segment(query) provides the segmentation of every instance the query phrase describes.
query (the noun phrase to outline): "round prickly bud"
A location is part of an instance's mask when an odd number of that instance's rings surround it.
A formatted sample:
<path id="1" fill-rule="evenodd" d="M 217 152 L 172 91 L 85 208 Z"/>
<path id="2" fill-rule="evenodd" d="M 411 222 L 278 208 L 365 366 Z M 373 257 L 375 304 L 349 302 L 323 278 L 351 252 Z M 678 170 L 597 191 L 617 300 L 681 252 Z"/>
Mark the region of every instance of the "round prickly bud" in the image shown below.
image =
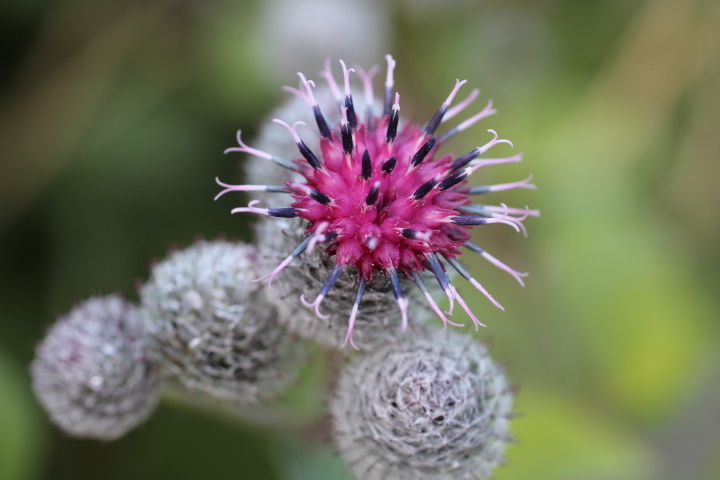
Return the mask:
<path id="1" fill-rule="evenodd" d="M 35 359 L 31 365 L 32 385 L 38 399 L 54 423 L 67 433 L 74 436 L 111 440 L 120 437 L 146 419 L 152 412 L 159 398 L 161 382 L 157 366 L 148 349 L 147 335 L 142 318 L 136 308 L 117 296 L 91 298 L 77 306 L 68 314 L 60 318 L 51 328 L 46 337 L 38 346 Z"/>
<path id="2" fill-rule="evenodd" d="M 355 361 L 341 376 L 331 407 L 337 444 L 341 454 L 357 477 L 366 480 L 390 478 L 397 480 L 479 479 L 489 477 L 492 471 L 502 460 L 508 435 L 508 420 L 512 404 L 512 394 L 503 374 L 489 356 L 485 347 L 468 337 L 449 335 L 445 337 L 415 337 L 400 345 L 389 345 Z"/>
<path id="3" fill-rule="evenodd" d="M 223 241 L 206 242 L 202 241 L 186 249 L 172 254 L 153 268 L 151 278 L 141 289 L 142 306 L 163 359 L 163 367 L 189 388 L 199 390 L 220 398 L 245 403 L 253 403 L 276 394 L 295 378 L 303 346 L 291 341 L 286 329 L 278 324 L 277 312 L 266 302 L 263 285 L 251 282 L 256 276 L 256 254 L 254 246 Z"/>

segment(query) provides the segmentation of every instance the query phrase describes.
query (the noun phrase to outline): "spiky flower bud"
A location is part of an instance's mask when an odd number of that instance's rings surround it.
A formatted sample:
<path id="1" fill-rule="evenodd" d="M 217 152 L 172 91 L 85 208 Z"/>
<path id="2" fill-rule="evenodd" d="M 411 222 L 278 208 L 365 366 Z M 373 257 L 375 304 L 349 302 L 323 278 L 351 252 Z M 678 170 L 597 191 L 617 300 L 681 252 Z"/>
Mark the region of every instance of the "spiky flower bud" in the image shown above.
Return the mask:
<path id="1" fill-rule="evenodd" d="M 467 336 L 452 334 L 447 336 L 415 337 L 398 345 L 388 345 L 354 361 L 342 374 L 330 407 L 334 423 L 335 437 L 340 453 L 358 479 L 431 480 L 488 478 L 493 470 L 502 460 L 508 435 L 508 419 L 512 404 L 512 394 L 500 369 L 490 358 L 485 347 Z"/>
<path id="2" fill-rule="evenodd" d="M 436 157 L 438 148 L 454 136 L 482 119 L 495 113 L 491 102 L 477 114 L 443 133 L 435 135 L 441 123 L 462 111 L 480 92 L 475 90 L 456 106 L 449 108 L 464 82 L 457 81 L 453 90 L 434 116 L 423 125 L 400 121 L 399 94 L 395 93 L 393 75 L 395 61 L 389 56 L 381 114 L 376 112 L 372 82 L 376 67 L 367 72 L 356 68 L 363 84 L 364 108 L 354 100 L 350 85 L 351 70 L 342 62 L 344 92 L 337 84 L 327 63 L 324 74 L 334 98 L 338 116 L 326 115 L 313 90 L 315 84 L 300 73 L 300 89 L 286 88 L 305 101 L 310 108 L 319 133 L 318 147 L 301 139 L 297 126 L 306 124 L 301 120 L 290 124 L 280 119 L 273 120 L 288 130 L 300 157 L 291 160 L 246 145 L 238 135 L 239 147 L 226 150 L 247 153 L 288 170 L 293 177 L 282 184 L 231 185 L 217 181 L 224 189 L 218 196 L 234 191 L 290 194 L 291 206 L 259 208 L 259 200 L 252 200 L 247 207 L 233 208 L 232 213 L 249 212 L 268 217 L 302 220 L 302 240 L 295 246 L 278 250 L 288 255 L 275 269 L 262 278 L 271 281 L 302 254 L 310 254 L 324 244 L 319 260 L 327 274 L 313 302 L 304 297 L 315 292 L 305 291 L 301 302 L 321 316 L 320 304 L 334 295 L 339 299 L 348 324 L 343 345 L 349 343 L 356 348 L 352 334 L 362 318 L 377 322 L 365 309 L 369 304 L 378 305 L 377 301 L 361 303 L 365 293 L 374 290 L 397 302 L 402 330 L 408 325 L 407 285 L 415 283 L 432 308 L 445 324 L 459 325 L 450 321 L 429 293 L 421 273 L 428 272 L 436 278 L 452 308 L 455 301 L 466 311 L 476 326 L 482 325 L 451 282 L 445 268 L 452 267 L 497 306 L 502 308 L 457 259 L 463 247 L 480 254 L 493 264 L 513 275 L 522 284 L 522 274 L 506 266 L 470 240 L 470 229 L 475 226 L 502 223 L 524 232 L 524 218 L 540 215 L 538 211 L 497 205 L 471 204 L 470 196 L 519 188 L 536 188 L 527 180 L 505 184 L 470 187 L 466 185 L 468 177 L 484 166 L 519 162 L 523 155 L 490 159 L 482 157 L 495 145 L 508 142 L 489 129 L 494 138 L 464 155 Z M 259 236 L 259 245 L 276 240 L 276 233 L 267 237 Z M 341 287 L 353 284 L 350 293 L 333 289 L 338 282 Z"/>
<path id="3" fill-rule="evenodd" d="M 158 368 L 148 347 L 148 339 L 142 318 L 136 308 L 117 296 L 91 298 L 78 305 L 68 314 L 60 318 L 50 329 L 46 337 L 38 346 L 35 358 L 30 367 L 35 394 L 53 422 L 67 433 L 74 436 L 110 440 L 120 437 L 146 419 L 155 407 L 160 395 L 161 383 Z"/>
<path id="4" fill-rule="evenodd" d="M 163 359 L 163 367 L 189 388 L 203 391 L 217 397 L 242 403 L 253 403 L 275 395 L 296 377 L 303 346 L 290 340 L 287 330 L 278 324 L 277 313 L 265 300 L 264 285 L 251 282 L 257 275 L 255 247 L 249 245 L 224 241 L 201 241 L 184 250 L 172 253 L 167 259 L 154 266 L 151 277 L 141 290 L 142 306 Z"/>

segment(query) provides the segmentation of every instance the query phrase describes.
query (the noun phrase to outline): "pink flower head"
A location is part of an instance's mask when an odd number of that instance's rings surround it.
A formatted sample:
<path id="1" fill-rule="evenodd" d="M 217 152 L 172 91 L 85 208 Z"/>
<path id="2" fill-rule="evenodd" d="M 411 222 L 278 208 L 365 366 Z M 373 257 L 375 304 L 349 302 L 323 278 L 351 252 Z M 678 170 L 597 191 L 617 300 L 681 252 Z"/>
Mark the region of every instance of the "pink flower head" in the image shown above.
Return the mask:
<path id="1" fill-rule="evenodd" d="M 322 112 L 313 94 L 314 83 L 300 74 L 301 88 L 288 90 L 304 99 L 312 109 L 320 136 L 320 152 L 313 152 L 301 138 L 296 128 L 304 122 L 289 125 L 278 118 L 274 121 L 286 127 L 294 139 L 301 157 L 291 161 L 249 147 L 238 137 L 239 147 L 226 150 L 245 152 L 271 161 L 304 177 L 304 182 L 286 182 L 284 186 L 219 184 L 226 188 L 218 196 L 230 191 L 286 192 L 295 200 L 286 208 L 260 208 L 256 199 L 246 207 L 235 208 L 232 213 L 249 212 L 275 217 L 307 219 L 306 239 L 272 272 L 259 280 L 271 280 L 296 257 L 320 244 L 326 244 L 325 253 L 336 258 L 336 264 L 314 302 L 301 301 L 322 316 L 319 306 L 345 268 L 353 268 L 357 273 L 358 285 L 345 342 L 356 348 L 351 337 L 359 305 L 366 287 L 378 275 L 388 276 L 402 316 L 403 330 L 407 325 L 408 302 L 401 289 L 399 274 L 412 278 L 445 325 L 459 325 L 447 319 L 456 300 L 478 326 L 482 325 L 453 286 L 445 270 L 450 265 L 498 307 L 503 308 L 457 260 L 463 246 L 480 254 L 495 265 L 511 274 L 522 284 L 523 273 L 516 272 L 470 241 L 470 231 L 474 226 L 503 223 L 525 233 L 522 221 L 529 216 L 539 216 L 538 211 L 497 206 L 472 204 L 470 195 L 520 188 L 536 188 L 527 180 L 513 183 L 474 187 L 465 186 L 467 178 L 483 166 L 519 162 L 522 154 L 504 158 L 489 159 L 480 157 L 498 143 L 512 144 L 491 130 L 492 139 L 464 155 L 436 157 L 437 148 L 455 135 L 482 119 L 495 113 L 491 102 L 477 114 L 440 135 L 435 133 L 442 122 L 458 114 L 472 102 L 479 92 L 474 89 L 465 100 L 449 108 L 464 81 L 457 81 L 451 93 L 433 117 L 424 125 L 407 122 L 400 126 L 400 95 L 394 92 L 393 73 L 395 62 L 389 55 L 382 115 L 374 112 L 372 79 L 377 69 L 367 72 L 357 69 L 365 91 L 367 107 L 363 115 L 356 112 L 350 88 L 350 74 L 356 70 L 347 68 L 342 60 L 344 93 L 340 90 L 327 65 L 324 74 L 338 101 L 342 114 L 338 124 L 333 125 Z M 435 303 L 419 273 L 426 270 L 432 272 L 450 301 L 450 312 L 444 312 Z"/>

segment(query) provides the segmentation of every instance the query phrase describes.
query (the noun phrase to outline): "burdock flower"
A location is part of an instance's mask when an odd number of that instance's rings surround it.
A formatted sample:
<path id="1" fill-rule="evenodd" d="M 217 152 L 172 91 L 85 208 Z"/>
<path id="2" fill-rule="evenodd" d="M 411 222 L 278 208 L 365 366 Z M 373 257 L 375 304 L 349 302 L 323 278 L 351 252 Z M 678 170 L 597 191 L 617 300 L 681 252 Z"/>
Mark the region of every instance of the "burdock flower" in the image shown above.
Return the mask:
<path id="1" fill-rule="evenodd" d="M 255 199 L 246 207 L 234 208 L 231 213 L 248 212 L 284 219 L 299 218 L 305 220 L 304 239 L 272 272 L 258 280 L 272 280 L 296 258 L 325 244 L 323 255 L 335 262 L 314 300 L 310 303 L 303 294 L 302 302 L 322 317 L 320 306 L 342 274 L 348 271 L 356 278 L 354 298 L 348 303 L 349 324 L 343 345 L 350 343 L 354 348 L 353 332 L 360 304 L 367 287 L 385 277 L 400 309 L 403 331 L 408 324 L 408 302 L 401 284 L 401 277 L 412 279 L 444 324 L 460 325 L 449 320 L 430 294 L 421 273 L 431 271 L 449 300 L 451 313 L 455 300 L 468 313 L 476 327 L 482 325 L 451 282 L 446 270 L 448 264 L 498 307 L 503 308 L 457 259 L 463 246 L 480 254 L 492 263 L 511 274 L 522 284 L 523 273 L 516 272 L 470 241 L 470 231 L 473 226 L 504 223 L 524 233 L 523 219 L 538 215 L 538 211 L 497 205 L 472 204 L 470 195 L 520 188 L 534 188 L 529 179 L 507 184 L 467 187 L 466 179 L 482 167 L 521 161 L 522 154 L 504 158 L 482 158 L 495 144 L 512 142 L 500 138 L 490 129 L 493 139 L 461 156 L 446 155 L 436 158 L 438 148 L 458 133 L 495 112 L 491 102 L 477 114 L 439 135 L 435 133 L 442 122 L 460 113 L 478 96 L 479 90 L 473 90 L 468 97 L 451 108 L 454 98 L 465 81 L 457 81 L 449 96 L 432 118 L 423 125 L 400 121 L 400 95 L 394 92 L 394 60 L 389 55 L 381 115 L 375 112 L 372 79 L 377 70 L 358 70 L 365 96 L 365 111 L 356 111 L 350 84 L 351 70 L 342 61 L 344 93 L 340 89 L 327 66 L 324 74 L 340 108 L 339 122 L 333 122 L 322 110 L 313 92 L 315 84 L 300 73 L 300 89 L 290 89 L 311 107 L 320 137 L 319 151 L 312 150 L 297 131 L 300 121 L 291 125 L 279 119 L 273 120 L 288 129 L 301 156 L 293 161 L 248 146 L 238 137 L 239 147 L 226 150 L 249 153 L 299 175 L 299 181 L 288 181 L 283 185 L 230 185 L 217 181 L 225 188 L 218 196 L 231 191 L 257 191 L 289 194 L 293 200 L 288 207 L 262 208 Z"/>

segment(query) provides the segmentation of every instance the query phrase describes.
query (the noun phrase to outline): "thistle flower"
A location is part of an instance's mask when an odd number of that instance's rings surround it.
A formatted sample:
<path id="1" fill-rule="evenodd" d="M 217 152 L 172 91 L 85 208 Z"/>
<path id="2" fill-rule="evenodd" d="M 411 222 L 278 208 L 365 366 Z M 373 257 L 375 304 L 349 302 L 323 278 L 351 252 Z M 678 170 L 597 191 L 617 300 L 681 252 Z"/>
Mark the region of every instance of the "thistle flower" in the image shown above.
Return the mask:
<path id="1" fill-rule="evenodd" d="M 457 260 L 463 246 L 480 254 L 492 263 L 511 274 L 522 284 L 523 273 L 516 272 L 469 240 L 472 226 L 503 223 L 525 233 L 523 219 L 540 214 L 534 210 L 471 203 L 470 195 L 520 188 L 534 188 L 529 179 L 513 183 L 473 187 L 466 186 L 466 179 L 483 166 L 519 162 L 523 155 L 490 159 L 480 157 L 498 143 L 511 143 L 490 130 L 492 140 L 464 155 L 435 157 L 438 148 L 455 135 L 495 112 L 490 101 L 482 111 L 440 135 L 434 134 L 442 122 L 456 115 L 469 105 L 480 92 L 475 90 L 456 106 L 449 108 L 464 81 L 458 81 L 445 102 L 427 124 L 400 123 L 399 94 L 394 93 L 394 60 L 389 55 L 382 114 L 375 113 L 372 80 L 378 69 L 365 72 L 358 68 L 365 96 L 365 112 L 357 112 L 350 86 L 350 70 L 342 60 L 344 93 L 340 90 L 327 65 L 324 74 L 341 110 L 340 121 L 333 124 L 325 114 L 313 92 L 315 84 L 300 73 L 300 89 L 286 88 L 300 97 L 310 106 L 320 135 L 319 155 L 302 140 L 297 130 L 302 121 L 289 124 L 279 119 L 273 120 L 288 130 L 302 158 L 291 160 L 247 146 L 238 134 L 239 147 L 226 150 L 244 152 L 269 161 L 300 176 L 299 180 L 288 181 L 283 185 L 230 185 L 217 181 L 224 188 L 216 198 L 231 191 L 287 193 L 295 200 L 288 207 L 262 208 L 255 199 L 247 207 L 233 208 L 232 213 L 247 212 L 284 219 L 300 218 L 307 222 L 303 240 L 272 272 L 258 280 L 272 280 L 297 257 L 325 243 L 324 255 L 335 262 L 314 301 L 300 300 L 322 317 L 320 306 L 343 273 L 349 270 L 357 282 L 350 308 L 347 332 L 343 344 L 349 343 L 355 348 L 353 333 L 361 301 L 368 285 L 385 276 L 399 308 L 402 330 L 408 325 L 408 304 L 400 278 L 412 279 L 445 325 L 462 326 L 449 320 L 430 294 L 421 273 L 431 271 L 450 302 L 450 313 L 455 301 L 468 313 L 477 328 L 482 325 L 451 282 L 445 269 L 448 264 L 498 307 L 503 308 Z"/>
<path id="2" fill-rule="evenodd" d="M 163 367 L 187 387 L 205 392 L 217 397 L 242 403 L 255 403 L 277 393 L 294 380 L 302 355 L 302 345 L 290 341 L 288 333 L 277 321 L 277 311 L 264 301 L 263 286 L 250 281 L 257 273 L 255 248 L 250 245 L 220 241 L 209 242 L 201 241 L 184 250 L 175 252 L 153 268 L 151 278 L 141 289 L 142 306 L 163 359 Z"/>
<path id="3" fill-rule="evenodd" d="M 358 479 L 371 480 L 379 479 L 410 480 L 473 479 L 488 478 L 495 467 L 501 463 L 508 437 L 508 421 L 512 405 L 511 390 L 500 370 L 490 358 L 484 346 L 467 336 L 454 334 L 443 337 L 415 337 L 398 345 L 387 345 L 355 360 L 342 374 L 330 406 L 334 427 L 334 436 L 341 455 Z"/>
<path id="4" fill-rule="evenodd" d="M 38 345 L 36 356 L 30 367 L 35 394 L 53 422 L 67 433 L 74 436 L 110 440 L 120 437 L 146 419 L 155 408 L 160 394 L 161 382 L 157 365 L 148 347 L 148 339 L 142 318 L 136 308 L 117 296 L 91 298 L 78 305 L 68 314 L 62 317 L 52 326 L 44 340 Z"/>

